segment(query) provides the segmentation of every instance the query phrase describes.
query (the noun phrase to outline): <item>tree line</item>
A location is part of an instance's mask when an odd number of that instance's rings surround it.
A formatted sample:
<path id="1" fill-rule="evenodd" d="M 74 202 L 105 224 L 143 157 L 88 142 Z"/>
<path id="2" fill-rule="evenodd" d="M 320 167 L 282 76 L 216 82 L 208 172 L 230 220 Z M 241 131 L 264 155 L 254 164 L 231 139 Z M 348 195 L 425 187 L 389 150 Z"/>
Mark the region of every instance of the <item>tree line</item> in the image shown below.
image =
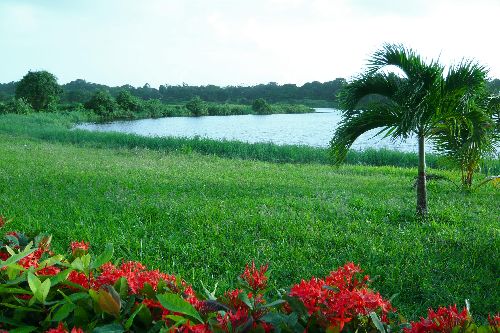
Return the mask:
<path id="1" fill-rule="evenodd" d="M 331 105 L 335 104 L 337 92 L 346 84 L 346 79 L 338 78 L 334 80 L 322 83 L 317 81 L 305 83 L 301 86 L 293 84 L 285 84 L 281 85 L 273 82 L 251 86 L 228 86 L 222 87 L 214 85 L 198 86 L 184 84 L 180 85 L 161 85 L 157 88 L 151 87 L 148 83 L 141 87 L 135 87 L 131 85 L 125 85 L 113 87 L 101 84 L 93 83 L 80 79 L 61 85 L 61 92 L 60 99 L 62 103 L 87 103 L 97 91 L 108 91 L 115 99 L 121 91 L 128 91 L 135 97 L 145 100 L 156 99 L 168 104 L 184 103 L 197 96 L 206 102 L 252 104 L 254 100 L 261 98 L 271 103 L 291 103 L 318 104 Z M 0 83 L 0 101 L 5 101 L 14 97 L 18 81 L 8 83 Z"/>

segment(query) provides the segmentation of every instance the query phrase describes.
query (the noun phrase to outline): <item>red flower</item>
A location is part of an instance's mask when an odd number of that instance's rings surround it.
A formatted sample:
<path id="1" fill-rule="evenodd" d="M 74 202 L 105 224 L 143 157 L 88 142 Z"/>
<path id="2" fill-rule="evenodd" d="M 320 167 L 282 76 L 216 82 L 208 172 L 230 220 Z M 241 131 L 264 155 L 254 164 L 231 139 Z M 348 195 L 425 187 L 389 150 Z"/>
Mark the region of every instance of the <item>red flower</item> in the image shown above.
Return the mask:
<path id="1" fill-rule="evenodd" d="M 189 319 L 186 323 L 176 329 L 174 332 L 187 333 L 208 333 L 212 332 L 208 324 L 203 324 L 191 325 Z"/>
<path id="2" fill-rule="evenodd" d="M 236 290 L 232 290 L 226 291 L 224 295 L 226 299 L 227 304 L 233 308 L 235 309 L 246 308 L 247 308 L 246 304 L 239 298 L 239 294 L 243 292 L 243 290 L 239 289 L 234 289 Z"/>
<path id="3" fill-rule="evenodd" d="M 229 311 L 223 316 L 219 314 L 217 316 L 217 320 L 220 327 L 222 329 L 226 332 L 228 332 L 230 327 L 235 331 L 237 327 L 244 324 L 248 321 L 249 317 L 248 310 L 243 308 L 233 312 Z"/>
<path id="4" fill-rule="evenodd" d="M 60 322 L 57 328 L 53 328 L 46 331 L 46 333 L 68 333 L 68 332 L 64 326 L 63 323 Z"/>
<path id="5" fill-rule="evenodd" d="M 60 322 L 57 328 L 50 329 L 45 333 L 68 333 L 68 331 L 64 326 L 64 324 Z M 84 333 L 84 332 L 81 328 L 73 327 L 70 333 Z"/>
<path id="6" fill-rule="evenodd" d="M 0 252 L 0 260 L 4 260 L 3 261 L 7 260 L 10 256 L 10 254 L 6 252 Z"/>
<path id="7" fill-rule="evenodd" d="M 465 307 L 459 314 L 456 305 L 447 307 L 439 307 L 436 313 L 433 309 L 428 309 L 428 318 L 423 318 L 418 322 L 411 322 L 411 328 L 404 328 L 405 333 L 445 332 L 451 332 L 454 327 L 464 327 L 470 319 L 467 309 Z"/>
<path id="8" fill-rule="evenodd" d="M 18 294 L 13 297 L 16 297 L 17 299 L 26 300 L 30 300 L 32 297 L 32 295 L 26 294 Z"/>
<path id="9" fill-rule="evenodd" d="M 170 312 L 160 304 L 160 302 L 148 299 L 144 299 L 142 303 L 143 304 L 151 311 L 154 320 L 157 321 L 162 319 L 166 316 L 170 314 Z"/>
<path id="10" fill-rule="evenodd" d="M 193 286 L 188 286 L 184 289 L 183 294 L 184 298 L 199 311 L 202 307 L 203 306 L 203 302 L 198 299 L 192 287 Z"/>
<path id="11" fill-rule="evenodd" d="M 53 276 L 58 274 L 61 270 L 58 268 L 54 266 L 49 266 L 36 271 L 37 275 L 49 276 Z"/>
<path id="12" fill-rule="evenodd" d="M 290 296 L 298 298 L 304 305 L 310 315 L 316 318 L 319 325 L 332 328 L 337 327 L 342 330 L 345 325 L 358 316 L 365 316 L 372 312 L 380 312 L 383 320 L 386 320 L 387 313 L 394 310 L 389 302 L 384 300 L 379 294 L 368 289 L 366 283 L 369 279 L 366 275 L 361 281 L 354 276 L 361 272 L 360 267 L 348 262 L 344 267 L 330 273 L 325 280 L 313 277 L 310 281 L 306 281 L 302 280 L 299 284 L 293 286 L 290 291 Z M 290 309 L 289 306 L 284 309 Z"/>
<path id="13" fill-rule="evenodd" d="M 7 232 L 6 235 L 12 236 L 16 238 L 19 238 L 19 236 L 17 232 L 13 231 L 9 232 Z"/>
<path id="14" fill-rule="evenodd" d="M 81 286 L 86 289 L 90 289 L 90 288 L 95 286 L 95 280 L 91 277 L 87 277 L 84 273 L 75 271 L 71 271 L 69 275 L 68 276 L 67 280 L 75 284 L 77 284 Z"/>
<path id="15" fill-rule="evenodd" d="M 18 264 L 25 268 L 26 269 L 32 267 L 37 268 L 38 266 L 38 262 L 42 256 L 46 251 L 46 250 L 39 248 L 37 250 L 25 257 L 20 260 L 19 260 Z"/>
<path id="16" fill-rule="evenodd" d="M 492 328 L 496 328 L 500 329 L 500 314 L 497 314 L 492 317 L 490 316 L 492 315 L 488 315 L 488 321 L 490 325 Z"/>
<path id="17" fill-rule="evenodd" d="M 246 265 L 245 269 L 241 277 L 245 281 L 246 281 L 252 290 L 256 291 L 265 289 L 267 286 L 267 282 L 268 278 L 265 274 L 268 269 L 268 265 L 261 266 L 257 271 L 254 260 L 252 262 L 252 266 Z"/>
<path id="18" fill-rule="evenodd" d="M 173 283 L 177 280 L 175 276 L 162 273 L 157 270 L 148 271 L 142 263 L 130 261 L 131 262 L 124 262 L 119 268 L 110 263 L 104 264 L 101 268 L 101 274 L 96 281 L 96 288 L 106 284 L 113 285 L 116 281 L 122 277 L 126 279 L 129 287 L 129 294 L 137 294 L 144 288 L 145 284 L 149 284 L 156 290 L 160 280 Z"/>
<path id="19" fill-rule="evenodd" d="M 70 245 L 73 257 L 74 256 L 79 256 L 84 254 L 88 251 L 90 244 L 87 242 L 83 241 L 77 242 L 79 241 L 75 241 L 70 243 Z"/>

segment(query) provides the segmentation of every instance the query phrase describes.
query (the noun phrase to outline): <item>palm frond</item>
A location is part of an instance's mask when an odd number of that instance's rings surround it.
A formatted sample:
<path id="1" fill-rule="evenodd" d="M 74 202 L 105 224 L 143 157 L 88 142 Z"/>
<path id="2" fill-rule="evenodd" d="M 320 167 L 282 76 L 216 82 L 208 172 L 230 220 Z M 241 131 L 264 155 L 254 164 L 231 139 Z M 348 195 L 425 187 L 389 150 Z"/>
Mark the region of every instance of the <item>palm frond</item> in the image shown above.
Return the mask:
<path id="1" fill-rule="evenodd" d="M 330 149 L 332 160 L 334 164 L 340 164 L 345 158 L 349 149 L 358 137 L 367 131 L 378 128 L 384 128 L 379 134 L 386 131 L 390 132 L 390 136 L 394 137 L 398 137 L 398 126 L 400 122 L 401 108 L 396 104 L 389 104 L 383 105 L 377 104 L 353 116 L 344 118 L 340 125 L 337 129 L 330 143 L 331 149 Z"/>
<path id="2" fill-rule="evenodd" d="M 362 100 L 368 96 L 375 95 L 385 98 L 386 100 L 394 100 L 396 95 L 400 89 L 402 82 L 401 78 L 390 74 L 376 74 L 374 75 L 363 75 L 353 81 L 347 85 L 340 91 L 338 100 L 340 109 L 344 110 L 348 116 L 355 112 Z"/>
<path id="3" fill-rule="evenodd" d="M 380 50 L 379 48 L 368 61 L 368 73 L 373 74 L 388 66 L 394 66 L 400 69 L 410 81 L 427 81 L 427 84 L 431 82 L 437 77 L 441 75 L 443 68 L 439 63 L 432 61 L 430 63 L 426 63 L 422 57 L 417 52 L 410 48 L 407 48 L 401 44 L 393 44 L 385 43 Z"/>

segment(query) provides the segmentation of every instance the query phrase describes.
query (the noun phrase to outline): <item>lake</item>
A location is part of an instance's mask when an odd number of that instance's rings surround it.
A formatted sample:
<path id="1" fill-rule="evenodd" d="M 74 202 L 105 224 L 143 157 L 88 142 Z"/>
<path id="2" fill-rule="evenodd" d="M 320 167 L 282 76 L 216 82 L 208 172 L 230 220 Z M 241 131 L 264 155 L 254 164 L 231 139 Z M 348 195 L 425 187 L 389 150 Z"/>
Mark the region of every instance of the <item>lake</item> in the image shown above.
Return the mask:
<path id="1" fill-rule="evenodd" d="M 319 108 L 313 113 L 299 114 L 247 115 L 225 116 L 181 117 L 174 117 L 125 121 L 117 121 L 99 124 L 90 123 L 80 124 L 77 128 L 94 131 L 109 131 L 138 134 L 143 136 L 162 137 L 170 136 L 179 137 L 193 137 L 197 136 L 205 138 L 235 140 L 253 143 L 258 142 L 270 142 L 281 145 L 287 144 L 304 145 L 319 147 L 327 147 L 341 119 L 341 112 L 335 109 Z M 379 130 L 375 130 L 362 135 L 355 143 L 352 148 L 360 150 L 368 148 L 386 148 L 395 150 L 417 152 L 417 141 L 414 137 L 404 141 L 393 141 L 389 138 L 373 137 Z"/>

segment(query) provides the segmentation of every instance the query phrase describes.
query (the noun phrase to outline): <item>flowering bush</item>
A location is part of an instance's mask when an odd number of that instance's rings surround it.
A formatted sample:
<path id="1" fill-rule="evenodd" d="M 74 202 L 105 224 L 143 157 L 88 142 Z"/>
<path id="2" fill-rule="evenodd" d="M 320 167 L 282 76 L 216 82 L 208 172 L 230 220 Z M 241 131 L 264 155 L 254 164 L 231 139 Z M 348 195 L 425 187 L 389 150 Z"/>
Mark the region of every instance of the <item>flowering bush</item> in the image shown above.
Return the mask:
<path id="1" fill-rule="evenodd" d="M 101 255 L 95 256 L 89 254 L 89 244 L 84 242 L 73 242 L 67 255 L 56 254 L 50 251 L 51 236 L 40 235 L 32 239 L 19 232 L 8 232 L 0 244 L 0 332 L 48 332 L 52 333 L 111 332 L 354 332 L 382 332 L 403 331 L 407 333 L 434 332 L 499 332 L 500 316 L 490 317 L 490 326 L 475 327 L 467 310 L 459 312 L 456 307 L 441 308 L 436 311 L 430 310 L 427 318 L 422 318 L 419 322 L 401 323 L 394 320 L 396 310 L 378 293 L 369 288 L 370 277 L 361 275 L 360 267 L 350 262 L 323 278 L 312 278 L 308 281 L 304 280 L 288 289 L 275 292 L 273 300 L 268 285 L 268 266 L 256 267 L 254 263 L 247 265 L 239 278 L 239 288 L 226 291 L 218 296 L 206 290 L 201 294 L 195 292 L 191 285 L 176 276 L 149 269 L 139 262 L 111 262 L 113 250 L 109 244 Z M 0 217 L 0 227 L 5 223 L 4 219 Z"/>

